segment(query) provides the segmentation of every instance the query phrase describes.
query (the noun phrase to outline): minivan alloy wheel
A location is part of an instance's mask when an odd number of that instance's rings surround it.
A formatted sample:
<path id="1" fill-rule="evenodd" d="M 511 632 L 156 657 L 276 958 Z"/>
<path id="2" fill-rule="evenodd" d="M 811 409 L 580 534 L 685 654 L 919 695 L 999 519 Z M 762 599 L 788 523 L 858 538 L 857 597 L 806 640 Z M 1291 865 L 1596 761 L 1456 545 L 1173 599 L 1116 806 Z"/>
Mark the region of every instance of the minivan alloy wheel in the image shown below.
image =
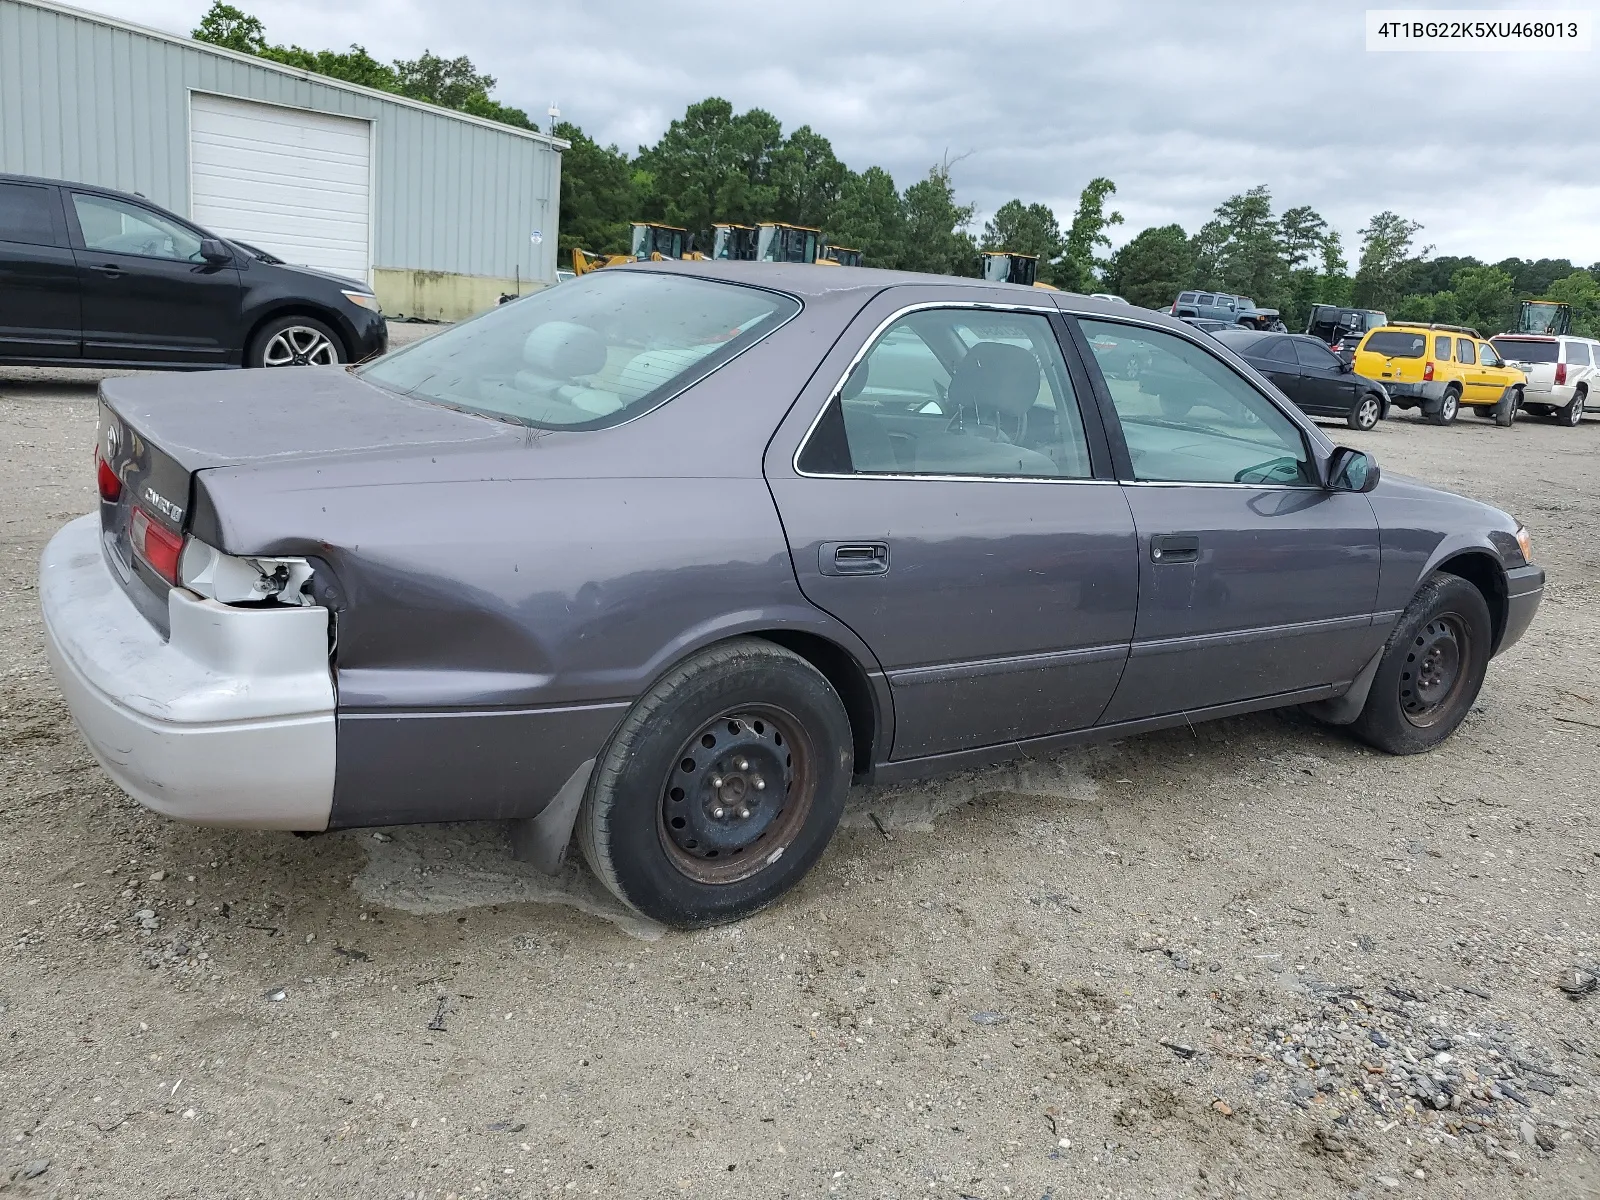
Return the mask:
<path id="1" fill-rule="evenodd" d="M 267 341 L 263 354 L 263 365 L 269 367 L 317 365 L 337 365 L 340 360 L 338 352 L 330 339 L 321 330 L 307 326 L 291 325 L 279 331 Z"/>

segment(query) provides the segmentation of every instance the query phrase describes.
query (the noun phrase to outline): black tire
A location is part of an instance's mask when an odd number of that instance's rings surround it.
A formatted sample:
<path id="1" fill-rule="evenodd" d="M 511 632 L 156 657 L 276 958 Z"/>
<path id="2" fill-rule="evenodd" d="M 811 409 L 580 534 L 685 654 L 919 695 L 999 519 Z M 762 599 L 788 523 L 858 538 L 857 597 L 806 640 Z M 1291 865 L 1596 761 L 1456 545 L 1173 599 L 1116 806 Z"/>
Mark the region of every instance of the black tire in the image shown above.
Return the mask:
<path id="1" fill-rule="evenodd" d="M 1431 576 L 1416 593 L 1390 636 L 1364 708 L 1350 728 L 1363 741 L 1390 754 L 1407 755 L 1432 750 L 1452 734 L 1471 709 L 1481 689 L 1490 656 L 1493 626 L 1487 604 L 1478 589 L 1462 577 L 1440 572 Z"/>
<path id="2" fill-rule="evenodd" d="M 1460 406 L 1460 391 L 1452 384 L 1447 388 L 1437 412 L 1427 414 L 1427 420 L 1434 425 L 1446 426 L 1452 424 L 1458 415 Z"/>
<path id="3" fill-rule="evenodd" d="M 1356 430 L 1367 431 L 1375 427 L 1382 416 L 1382 399 L 1375 393 L 1370 392 L 1363 395 L 1347 417 L 1349 427 Z"/>
<path id="4" fill-rule="evenodd" d="M 340 335 L 325 322 L 309 316 L 290 315 L 269 320 L 255 333 L 246 351 L 245 366 L 255 368 L 300 365 L 331 365 L 348 363 L 349 351 Z"/>
<path id="5" fill-rule="evenodd" d="M 1513 425 L 1522 402 L 1523 391 L 1519 388 L 1514 390 L 1509 398 L 1504 398 L 1493 407 L 1492 412 L 1496 425 L 1503 428 L 1508 428 Z"/>
<path id="6" fill-rule="evenodd" d="M 845 708 L 828 679 L 798 655 L 761 639 L 739 638 L 710 648 L 674 668 L 631 707 L 597 763 L 575 824 L 581 849 L 596 877 L 619 899 L 649 918 L 683 930 L 737 920 L 771 903 L 796 884 L 820 858 L 842 814 L 853 771 L 853 738 Z M 785 776 L 782 792 L 766 785 L 779 772 Z"/>
<path id="7" fill-rule="evenodd" d="M 1575 428 L 1582 423 L 1586 405 L 1586 390 L 1580 387 L 1575 393 L 1571 402 L 1558 411 L 1561 423 L 1570 428 Z"/>

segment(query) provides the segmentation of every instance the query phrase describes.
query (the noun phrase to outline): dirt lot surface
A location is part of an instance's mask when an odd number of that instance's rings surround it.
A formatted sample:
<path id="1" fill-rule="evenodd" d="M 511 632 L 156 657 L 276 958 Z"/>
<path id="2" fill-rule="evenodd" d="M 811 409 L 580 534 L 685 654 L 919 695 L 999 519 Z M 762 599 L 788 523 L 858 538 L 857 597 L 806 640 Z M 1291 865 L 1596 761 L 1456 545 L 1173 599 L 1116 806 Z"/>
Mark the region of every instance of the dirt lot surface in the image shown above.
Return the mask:
<path id="1" fill-rule="evenodd" d="M 309 837 L 192 829 L 146 813 L 108 783 L 78 738 L 46 667 L 33 580 L 38 552 L 56 527 L 91 506 L 92 387 L 20 371 L 0 376 L 0 1102 L 0 1196 L 476 1196 L 1265 1197 L 1600 1195 L 1600 1005 L 1596 889 L 1600 844 L 1593 817 L 1600 757 L 1600 423 L 1572 430 L 1525 418 L 1510 433 L 1470 418 L 1443 430 L 1404 416 L 1349 440 L 1375 451 L 1385 467 L 1483 497 L 1523 517 L 1552 579 L 1535 627 L 1492 667 L 1479 706 L 1457 737 L 1428 757 L 1387 759 L 1293 713 L 1236 719 L 900 789 L 863 792 L 823 862 L 792 897 L 742 925 L 693 935 L 665 934 L 619 912 L 578 865 L 550 882 L 513 863 L 497 828 L 430 827 Z"/>

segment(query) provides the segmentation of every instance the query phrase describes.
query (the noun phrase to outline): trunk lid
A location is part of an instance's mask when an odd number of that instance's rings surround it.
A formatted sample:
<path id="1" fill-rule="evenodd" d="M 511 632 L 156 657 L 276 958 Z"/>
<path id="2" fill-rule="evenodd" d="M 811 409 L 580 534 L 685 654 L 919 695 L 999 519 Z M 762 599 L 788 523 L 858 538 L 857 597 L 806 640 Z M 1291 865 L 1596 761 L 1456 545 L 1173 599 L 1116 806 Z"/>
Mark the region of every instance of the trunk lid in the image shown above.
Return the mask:
<path id="1" fill-rule="evenodd" d="M 134 547 L 133 526 L 136 508 L 155 526 L 178 538 L 190 531 L 196 473 L 212 468 L 283 460 L 394 452 L 518 438 L 510 426 L 381 390 L 338 368 L 295 368 L 214 374 L 166 375 L 110 379 L 101 384 L 97 452 L 121 485 L 114 499 L 101 492 L 100 515 L 106 560 L 138 608 L 160 629 L 166 628 L 168 583 Z"/>

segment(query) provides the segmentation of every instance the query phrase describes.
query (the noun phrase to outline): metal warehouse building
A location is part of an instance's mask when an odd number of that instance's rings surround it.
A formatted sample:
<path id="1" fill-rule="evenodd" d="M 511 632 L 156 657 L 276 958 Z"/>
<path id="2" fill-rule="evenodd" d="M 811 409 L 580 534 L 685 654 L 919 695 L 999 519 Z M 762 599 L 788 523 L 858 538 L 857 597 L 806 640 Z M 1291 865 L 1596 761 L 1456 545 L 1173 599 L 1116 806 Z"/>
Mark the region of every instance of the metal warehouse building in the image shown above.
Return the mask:
<path id="1" fill-rule="evenodd" d="M 286 260 L 368 280 L 390 315 L 458 318 L 493 305 L 501 293 L 544 285 L 555 280 L 561 140 L 41 0 L 0 0 L 0 172 L 45 176 L 135 192 L 211 230 L 266 249 Z"/>

